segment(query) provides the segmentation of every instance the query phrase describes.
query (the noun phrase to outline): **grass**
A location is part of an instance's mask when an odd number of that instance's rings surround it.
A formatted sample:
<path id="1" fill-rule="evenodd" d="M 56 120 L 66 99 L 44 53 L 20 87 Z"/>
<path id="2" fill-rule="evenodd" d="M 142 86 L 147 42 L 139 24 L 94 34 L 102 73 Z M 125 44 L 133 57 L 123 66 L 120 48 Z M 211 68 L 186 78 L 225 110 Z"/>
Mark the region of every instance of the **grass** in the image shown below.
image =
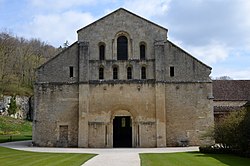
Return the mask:
<path id="1" fill-rule="evenodd" d="M 31 86 L 25 85 L 19 85 L 16 83 L 1 83 L 0 81 L 0 96 L 1 94 L 4 95 L 12 95 L 10 96 L 14 95 L 27 96 L 31 96 L 33 93 L 33 88 Z"/>
<path id="2" fill-rule="evenodd" d="M 22 166 L 34 166 L 32 165 L 41 166 L 79 166 L 91 158 L 95 156 L 95 154 L 88 154 L 68 153 L 49 153 L 35 152 L 31 152 L 15 150 L 3 147 L 0 147 L 0 165 L 9 166 L 17 166 L 15 165 Z"/>
<path id="3" fill-rule="evenodd" d="M 32 122 L 26 121 L 5 116 L 0 116 L 0 143 L 12 141 L 31 140 L 32 138 Z"/>
<path id="4" fill-rule="evenodd" d="M 9 135 L 0 135 L 0 143 L 8 142 L 17 141 L 32 140 L 32 136 L 29 134 L 26 135 L 22 134 L 20 135 L 11 135 L 13 136 Z"/>
<path id="5" fill-rule="evenodd" d="M 141 162 L 141 166 L 249 166 L 250 164 L 250 158 L 244 158 L 236 156 L 224 154 L 205 154 L 197 152 L 186 152 L 182 153 L 173 153 L 153 154 L 150 153 L 140 154 Z"/>

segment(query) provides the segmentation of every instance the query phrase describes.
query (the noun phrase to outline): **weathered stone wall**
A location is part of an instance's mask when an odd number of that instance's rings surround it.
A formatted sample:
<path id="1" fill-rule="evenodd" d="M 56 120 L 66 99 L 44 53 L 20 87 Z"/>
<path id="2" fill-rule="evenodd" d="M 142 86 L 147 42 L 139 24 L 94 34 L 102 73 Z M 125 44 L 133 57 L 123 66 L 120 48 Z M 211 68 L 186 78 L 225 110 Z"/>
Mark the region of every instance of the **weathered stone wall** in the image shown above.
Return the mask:
<path id="1" fill-rule="evenodd" d="M 36 72 L 37 78 L 36 82 L 50 83 L 55 82 L 68 82 L 72 83 L 78 81 L 78 43 L 75 43 L 69 47 L 47 62 L 38 68 Z M 74 70 L 73 75 L 73 77 L 70 77 L 70 72 L 69 67 L 72 66 Z"/>
<path id="2" fill-rule="evenodd" d="M 141 67 L 146 67 L 146 78 L 149 79 L 153 79 L 155 78 L 154 69 L 154 60 L 139 60 L 119 61 L 111 61 L 105 60 L 107 61 L 101 61 L 93 60 L 89 62 L 90 68 L 89 66 L 91 73 L 89 80 L 99 80 L 99 67 L 102 66 L 104 67 L 104 79 L 107 80 L 113 80 L 113 68 L 114 66 L 118 67 L 118 79 L 121 80 L 126 80 L 127 78 L 127 67 L 130 66 L 133 68 L 132 73 L 132 78 L 135 79 L 141 79 Z"/>
<path id="3" fill-rule="evenodd" d="M 165 62 L 166 72 L 166 81 L 171 82 L 211 82 L 211 80 L 209 76 L 211 72 L 211 68 L 207 66 L 200 61 L 195 58 L 177 46 L 169 41 L 165 44 L 165 54 L 166 58 Z M 174 77 L 170 77 L 170 66 L 174 67 L 175 73 Z"/>
<path id="4" fill-rule="evenodd" d="M 113 147 L 113 129 L 112 124 L 115 116 L 120 116 L 125 115 L 124 111 L 128 113 L 128 116 L 131 116 L 132 120 L 133 140 L 133 147 L 156 147 L 156 128 L 155 124 L 156 120 L 155 113 L 155 88 L 153 84 L 91 84 L 90 89 L 89 101 L 90 109 L 88 114 L 89 128 L 89 147 Z M 107 132 L 105 136 L 105 126 L 107 126 Z M 139 126 L 140 133 L 138 133 L 138 128 Z M 106 136 L 108 138 L 105 142 Z"/>
<path id="5" fill-rule="evenodd" d="M 129 13 L 123 10 L 120 10 L 115 13 L 117 14 L 112 14 L 107 17 L 105 17 L 78 31 L 78 41 L 81 42 L 85 41 L 89 42 L 91 56 L 90 54 L 90 60 L 99 60 L 99 43 L 105 43 L 106 49 L 106 60 L 117 60 L 116 47 L 116 40 L 119 35 L 124 35 L 128 37 L 129 43 L 129 59 L 140 59 L 140 52 L 139 45 L 142 41 L 146 43 L 146 59 L 154 59 L 154 41 L 166 41 L 167 37 L 167 30 L 138 17 L 131 13 Z"/>
<path id="6" fill-rule="evenodd" d="M 67 146 L 90 147 L 113 147 L 113 119 L 117 116 L 130 116 L 132 120 L 132 147 L 153 147 L 180 146 L 185 144 L 194 145 L 202 144 L 210 140 L 203 140 L 199 137 L 213 124 L 212 100 L 208 99 L 212 96 L 212 87 L 209 75 L 212 69 L 207 66 L 167 40 L 167 30 L 135 15 L 121 9 L 78 31 L 78 42 L 67 49 L 38 69 L 37 74 L 38 78 L 35 90 L 35 112 L 33 141 L 40 146 Z M 128 60 L 117 60 L 117 38 L 122 35 L 128 37 Z M 146 43 L 146 60 L 140 60 L 140 42 Z M 99 43 L 105 44 L 105 60 L 99 60 Z M 113 80 L 112 66 L 118 66 L 118 80 Z M 147 79 L 141 79 L 141 66 L 146 66 Z M 133 67 L 132 79 L 127 79 L 127 66 Z M 99 80 L 99 66 L 104 67 L 104 80 Z M 74 77 L 69 78 L 69 66 L 74 66 Z M 170 67 L 174 67 L 174 76 L 170 76 Z"/>
<path id="7" fill-rule="evenodd" d="M 72 84 L 66 85 L 37 84 L 35 87 L 35 111 L 33 123 L 33 141 L 35 145 L 40 146 L 78 146 L 78 85 Z M 68 142 L 60 142 L 59 135 L 59 130 L 60 126 L 68 126 Z"/>
<path id="8" fill-rule="evenodd" d="M 166 84 L 166 117 L 167 121 L 166 125 L 167 129 L 167 146 L 175 146 L 180 145 L 188 141 L 189 145 L 198 145 L 202 144 L 211 143 L 211 140 L 203 140 L 201 136 L 211 127 L 213 126 L 214 119 L 213 118 L 213 99 L 209 100 L 208 97 L 212 92 L 212 87 L 211 83 L 185 83 L 173 84 L 169 83 L 171 84 Z"/>

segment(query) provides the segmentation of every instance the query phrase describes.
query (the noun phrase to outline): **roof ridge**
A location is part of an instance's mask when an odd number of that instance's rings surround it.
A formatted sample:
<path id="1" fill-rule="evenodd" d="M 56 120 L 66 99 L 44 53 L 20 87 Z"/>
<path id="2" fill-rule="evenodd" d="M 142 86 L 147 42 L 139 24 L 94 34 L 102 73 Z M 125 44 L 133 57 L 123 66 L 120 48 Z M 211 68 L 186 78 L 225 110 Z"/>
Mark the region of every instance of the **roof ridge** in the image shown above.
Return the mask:
<path id="1" fill-rule="evenodd" d="M 77 33 L 82 30 L 96 23 L 96 22 L 100 22 L 98 21 L 102 20 L 115 13 L 122 10 L 123 11 L 124 11 L 130 14 L 143 20 L 158 27 L 163 29 L 167 31 L 168 33 L 168 29 L 151 21 L 145 18 L 143 18 L 143 17 L 136 14 L 124 8 L 121 7 L 108 14 L 104 16 L 89 24 L 83 27 L 78 30 L 77 29 Z"/>

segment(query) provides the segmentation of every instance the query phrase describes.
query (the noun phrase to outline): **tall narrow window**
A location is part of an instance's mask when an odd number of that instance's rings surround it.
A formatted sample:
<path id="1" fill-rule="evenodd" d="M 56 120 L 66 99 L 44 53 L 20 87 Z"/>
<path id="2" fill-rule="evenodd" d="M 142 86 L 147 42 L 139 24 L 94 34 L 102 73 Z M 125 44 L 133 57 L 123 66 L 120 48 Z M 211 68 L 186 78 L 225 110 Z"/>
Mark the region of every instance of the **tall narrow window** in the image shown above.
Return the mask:
<path id="1" fill-rule="evenodd" d="M 113 79 L 118 79 L 118 68 L 117 67 L 113 67 Z"/>
<path id="2" fill-rule="evenodd" d="M 141 70 L 141 79 L 146 79 L 146 67 L 142 67 Z"/>
<path id="3" fill-rule="evenodd" d="M 119 36 L 121 37 L 118 37 L 117 42 L 117 60 L 127 60 L 128 58 L 128 41 L 127 37 L 123 36 Z"/>
<path id="4" fill-rule="evenodd" d="M 174 77 L 175 73 L 174 68 L 172 65 L 170 68 L 170 76 L 173 77 Z"/>
<path id="5" fill-rule="evenodd" d="M 104 60 L 105 58 L 105 46 L 103 44 L 99 46 L 99 58 L 100 60 Z"/>
<path id="6" fill-rule="evenodd" d="M 69 75 L 70 77 L 74 77 L 74 70 L 73 66 L 70 66 L 69 69 Z"/>
<path id="7" fill-rule="evenodd" d="M 104 69 L 105 68 L 101 67 L 99 69 L 99 79 L 104 79 Z"/>
<path id="8" fill-rule="evenodd" d="M 141 44 L 140 47 L 140 58 L 141 60 L 145 60 L 145 56 L 146 50 L 145 51 L 146 48 L 144 44 Z"/>
<path id="9" fill-rule="evenodd" d="M 132 69 L 133 68 L 129 67 L 127 69 L 127 79 L 132 79 Z"/>

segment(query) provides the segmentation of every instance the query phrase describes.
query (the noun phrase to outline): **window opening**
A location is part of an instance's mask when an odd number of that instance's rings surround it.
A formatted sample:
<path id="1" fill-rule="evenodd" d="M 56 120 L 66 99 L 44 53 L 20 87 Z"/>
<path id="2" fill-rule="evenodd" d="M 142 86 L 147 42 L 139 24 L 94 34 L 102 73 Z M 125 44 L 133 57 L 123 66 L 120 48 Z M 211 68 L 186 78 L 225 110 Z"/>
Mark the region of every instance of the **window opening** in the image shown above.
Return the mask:
<path id="1" fill-rule="evenodd" d="M 100 60 L 104 60 L 105 58 L 105 46 L 104 45 L 100 45 L 99 48 L 99 58 Z"/>
<path id="2" fill-rule="evenodd" d="M 122 120 L 121 124 L 123 124 L 120 126 L 125 127 L 126 125 L 126 119 L 124 118 L 120 119 Z"/>
<path id="3" fill-rule="evenodd" d="M 145 60 L 145 52 L 146 54 L 145 46 L 146 45 L 142 44 L 140 46 L 140 58 L 141 60 Z"/>
<path id="4" fill-rule="evenodd" d="M 113 69 L 113 79 L 118 79 L 118 69 L 119 68 L 115 67 Z"/>
<path id="5" fill-rule="evenodd" d="M 69 69 L 69 73 L 70 77 L 73 77 L 74 75 L 74 70 L 73 66 L 70 66 Z"/>
<path id="6" fill-rule="evenodd" d="M 101 67 L 99 69 L 99 79 L 104 79 L 104 69 L 105 68 Z"/>
<path id="7" fill-rule="evenodd" d="M 170 68 L 170 76 L 173 77 L 174 77 L 175 73 L 174 68 L 172 65 Z"/>
<path id="8" fill-rule="evenodd" d="M 127 79 L 132 79 L 132 69 L 133 68 L 129 67 L 127 69 Z"/>
<path id="9" fill-rule="evenodd" d="M 146 79 L 146 67 L 142 67 L 141 70 L 141 79 Z"/>
<path id="10" fill-rule="evenodd" d="M 123 36 L 119 36 L 121 37 L 118 37 L 117 42 L 117 60 L 128 60 L 128 41 L 127 37 Z"/>

